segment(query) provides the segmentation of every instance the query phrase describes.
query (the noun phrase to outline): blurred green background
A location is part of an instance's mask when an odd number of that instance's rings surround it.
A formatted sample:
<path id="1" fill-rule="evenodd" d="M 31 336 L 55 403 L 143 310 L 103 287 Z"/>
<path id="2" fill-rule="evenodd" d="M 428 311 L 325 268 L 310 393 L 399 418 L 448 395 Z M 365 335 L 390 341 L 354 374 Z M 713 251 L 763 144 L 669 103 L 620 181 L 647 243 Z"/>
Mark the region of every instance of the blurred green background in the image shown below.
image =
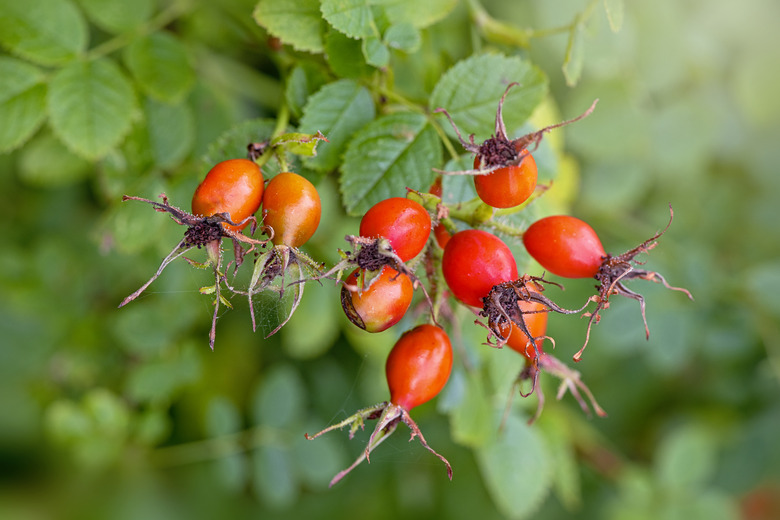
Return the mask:
<path id="1" fill-rule="evenodd" d="M 253 117 L 273 117 L 282 94 L 264 31 L 252 20 L 252 0 L 161 5 L 177 10 L 171 28 L 183 39 L 195 75 L 183 100 L 185 124 L 163 151 L 155 150 L 146 129 L 136 124 L 116 151 L 93 163 L 70 153 L 45 124 L 24 147 L 0 155 L 0 213 L 4 238 L 0 260 L 0 518 L 398 518 L 503 518 L 509 514 L 495 505 L 472 451 L 452 441 L 445 405 L 427 404 L 414 412 L 429 442 L 452 462 L 456 478 L 448 483 L 438 462 L 400 433 L 372 456 L 371 462 L 330 491 L 328 479 L 352 460 L 361 443 L 336 432 L 310 443 L 302 437 L 386 396 L 382 362 L 398 332 L 368 336 L 346 326 L 331 286 L 307 288 L 302 307 L 281 333 L 267 340 L 252 332 L 243 302 L 219 319 L 215 352 L 206 347 L 211 305 L 196 289 L 209 283 L 209 274 L 174 262 L 144 296 L 119 311 L 115 306 L 154 271 L 183 230 L 147 207 L 118 203 L 122 192 L 151 197 L 164 190 L 175 201 L 185 201 L 204 172 L 209 144 L 234 124 Z M 567 86 L 562 69 L 567 43 L 566 33 L 534 38 L 526 54 L 550 76 L 552 96 L 566 118 L 579 113 L 595 98 L 601 99 L 593 116 L 565 130 L 565 148 L 580 164 L 572 213 L 592 223 L 610 253 L 629 249 L 666 225 L 670 203 L 676 215 L 670 229 L 645 260 L 673 284 L 689 287 L 696 301 L 644 282 L 651 338 L 645 341 L 636 303 L 616 300 L 594 331 L 579 370 L 610 417 L 586 420 L 571 397 L 554 402 L 555 381 L 543 378 L 549 402 L 536 428 L 554 433 L 556 420 L 572 415 L 581 427 L 566 448 L 578 463 L 571 480 L 546 498 L 534 518 L 780 518 L 780 196 L 780 41 L 776 29 L 780 6 L 775 0 L 665 0 L 657 2 L 626 2 L 620 31 L 612 32 L 600 1 L 581 30 L 582 73 L 576 86 Z M 591 4 L 566 0 L 514 2 L 494 1 L 483 4 L 498 21 L 538 29 L 564 26 Z M 332 264 L 344 233 L 355 233 L 357 221 L 343 215 L 334 181 L 319 181 L 326 217 L 307 250 Z M 455 61 L 471 53 L 468 11 L 463 2 L 430 33 Z M 559 345 L 579 345 L 585 325 L 550 318 L 550 331 Z M 592 282 L 568 282 L 563 303 L 580 302 L 591 290 Z M 105 27 L 90 27 L 92 41 L 111 40 Z M 83 0 L 77 8 L 91 12 L 93 2 Z M 532 411 L 535 397 L 519 406 Z M 570 364 L 568 349 L 557 355 Z M 38 0 L 29 9 L 48 7 Z M 0 17 L 11 5 L 2 1 Z"/>

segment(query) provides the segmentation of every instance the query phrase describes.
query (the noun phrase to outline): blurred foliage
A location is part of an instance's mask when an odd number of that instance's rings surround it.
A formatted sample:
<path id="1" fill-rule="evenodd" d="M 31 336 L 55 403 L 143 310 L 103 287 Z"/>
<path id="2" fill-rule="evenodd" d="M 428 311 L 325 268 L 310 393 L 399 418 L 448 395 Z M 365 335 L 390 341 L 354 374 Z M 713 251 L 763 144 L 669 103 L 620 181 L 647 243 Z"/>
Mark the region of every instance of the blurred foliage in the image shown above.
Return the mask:
<path id="1" fill-rule="evenodd" d="M 409 2 L 143 0 L 1 0 L 0 10 L 0 215 L 6 237 L 0 258 L 0 518 L 340 518 L 520 518 L 778 518 L 780 476 L 780 234 L 778 227 L 780 113 L 777 22 L 780 8 L 774 0 L 696 0 L 649 2 L 450 0 Z M 413 104 L 423 112 L 445 103 L 463 129 L 488 135 L 498 94 L 486 71 L 459 68 L 479 54 L 526 78 L 529 96 L 506 114 L 517 131 L 538 104 L 527 125 L 536 128 L 578 113 L 599 97 L 594 115 L 545 139 L 539 152 L 540 179 L 555 179 L 545 211 L 570 211 L 593 224 L 608 251 L 621 253 L 665 226 L 669 203 L 676 213 L 671 228 L 648 257 L 648 266 L 695 294 L 695 303 L 653 284 L 644 284 L 651 338 L 645 342 L 638 307 L 632 301 L 615 301 L 595 330 L 579 370 L 610 417 L 588 420 L 570 397 L 554 400 L 554 380 L 541 376 L 548 400 L 540 420 L 529 428 L 524 420 L 536 407 L 536 397 L 516 400 L 504 437 L 496 437 L 498 418 L 522 359 L 511 351 L 479 347 L 485 336 L 462 311 L 453 337 L 460 361 L 439 401 L 415 409 L 414 415 L 427 439 L 455 468 L 452 483 L 434 458 L 401 435 L 387 441 L 366 466 L 329 491 L 326 482 L 353 459 L 365 441 L 334 433 L 310 443 L 302 437 L 386 397 L 383 358 L 413 317 L 377 336 L 357 330 L 341 315 L 334 286 L 308 287 L 299 311 L 281 333 L 268 339 L 252 332 L 243 300 L 219 319 L 217 349 L 206 348 L 211 306 L 198 290 L 210 275 L 175 262 L 138 301 L 118 311 L 115 306 L 154 271 L 182 230 L 149 208 L 119 203 L 123 193 L 186 201 L 211 162 L 242 153 L 247 142 L 271 135 L 282 104 L 300 131 L 324 130 L 335 150 L 301 162 L 300 170 L 318 185 L 325 210 L 321 227 L 305 251 L 331 264 L 346 234 L 357 231 L 355 215 L 371 201 L 347 186 L 370 168 L 365 143 L 348 138 L 365 125 L 382 137 L 391 117 L 411 120 L 416 135 L 428 135 L 430 164 L 443 162 L 431 126 L 416 112 L 375 118 L 377 103 Z M 564 360 L 581 344 L 585 324 L 550 317 L 550 331 Z M 560 303 L 576 306 L 591 292 L 592 281 L 568 281 Z M 420 187 L 433 178 L 427 166 L 406 174 Z M 319 128 L 335 108 L 343 117 L 329 129 Z M 390 71 L 388 85 L 377 82 L 377 66 Z M 471 187 L 451 178 L 448 194 Z M 340 179 L 327 174 L 346 160 Z"/>

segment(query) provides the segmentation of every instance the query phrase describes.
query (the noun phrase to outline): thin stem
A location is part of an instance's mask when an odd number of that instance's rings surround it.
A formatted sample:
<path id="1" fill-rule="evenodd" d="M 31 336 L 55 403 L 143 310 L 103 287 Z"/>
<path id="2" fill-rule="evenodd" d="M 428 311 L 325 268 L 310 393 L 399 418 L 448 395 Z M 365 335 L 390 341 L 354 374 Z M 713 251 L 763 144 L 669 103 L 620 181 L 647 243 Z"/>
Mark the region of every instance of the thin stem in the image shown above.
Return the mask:
<path id="1" fill-rule="evenodd" d="M 173 467 L 218 459 L 239 453 L 250 451 L 260 446 L 275 443 L 289 437 L 285 432 L 264 426 L 259 426 L 250 429 L 197 441 L 159 448 L 151 453 L 152 462 L 161 467 Z"/>

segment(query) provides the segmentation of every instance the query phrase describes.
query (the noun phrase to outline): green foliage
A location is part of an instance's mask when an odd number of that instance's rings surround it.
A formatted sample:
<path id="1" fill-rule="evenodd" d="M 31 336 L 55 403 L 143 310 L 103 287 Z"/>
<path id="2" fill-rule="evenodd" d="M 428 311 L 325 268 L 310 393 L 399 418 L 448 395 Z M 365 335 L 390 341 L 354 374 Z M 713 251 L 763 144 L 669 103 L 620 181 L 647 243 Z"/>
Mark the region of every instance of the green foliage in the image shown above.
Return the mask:
<path id="1" fill-rule="evenodd" d="M 0 261 L 0 518 L 306 517 L 429 518 L 738 518 L 741 499 L 780 480 L 778 385 L 780 358 L 780 242 L 776 222 L 780 75 L 773 64 L 779 8 L 770 0 L 694 2 L 407 0 L 174 0 L 33 0 L 0 2 L 0 216 L 7 225 Z M 398 335 L 425 318 L 426 304 L 420 295 L 400 325 L 372 336 L 345 321 L 334 282 L 308 283 L 296 312 L 278 335 L 263 337 L 286 318 L 300 290 L 277 282 L 252 298 L 259 329 L 253 333 L 245 294 L 231 297 L 232 310 L 219 310 L 215 352 L 206 348 L 213 299 L 198 292 L 215 278 L 176 259 L 139 299 L 119 310 L 117 304 L 155 271 L 186 229 L 137 201 L 120 202 L 123 194 L 154 198 L 165 192 L 173 205 L 188 211 L 193 189 L 215 162 L 246 155 L 248 143 L 279 145 L 261 160 L 266 180 L 285 168 L 306 175 L 320 190 L 325 214 L 305 253 L 332 266 L 364 210 L 383 198 L 429 189 L 439 170 L 466 170 L 471 162 L 439 108 L 447 109 L 463 136 L 480 142 L 494 133 L 497 101 L 514 80 L 503 110 L 509 136 L 519 136 L 579 114 L 598 97 L 596 112 L 576 125 L 547 134 L 534 153 L 547 192 L 520 211 L 480 207 L 470 177 L 445 175 L 443 200 L 452 210 L 475 213 L 514 250 L 520 271 L 541 274 L 518 240 L 523 228 L 542 215 L 571 212 L 591 222 L 610 253 L 620 253 L 663 228 L 671 202 L 675 220 L 657 248 L 641 259 L 693 293 L 696 303 L 644 281 L 651 337 L 646 342 L 636 302 L 615 300 L 595 329 L 579 370 L 610 417 L 587 420 L 569 393 L 556 400 L 557 378 L 539 375 L 547 403 L 540 419 L 528 426 L 539 396 L 515 397 L 502 431 L 498 431 L 508 395 L 524 361 L 513 351 L 488 348 L 470 310 L 459 307 L 442 319 L 455 346 L 455 368 L 438 401 L 412 411 L 430 445 L 453 462 L 453 483 L 427 451 L 397 433 L 344 481 L 328 490 L 328 482 L 365 448 L 369 431 L 331 433 L 312 442 L 303 437 L 387 396 L 383 362 Z M 551 318 L 547 351 L 565 362 L 581 343 L 585 323 Z M 545 292 L 565 306 L 578 306 L 591 294 L 593 282 L 555 279 L 567 287 Z M 244 282 L 264 249 L 250 252 L 232 283 Z M 203 250 L 187 252 L 195 263 L 206 260 Z"/>
<path id="2" fill-rule="evenodd" d="M 0 118 L 6 122 L 0 132 L 0 151 L 6 152 L 25 142 L 39 127 L 45 116 L 44 100 L 46 95 L 46 89 L 43 83 L 44 74 L 39 69 L 22 61 L 2 56 L 0 60 L 0 74 L 4 79 L 0 87 Z"/>
<path id="3" fill-rule="evenodd" d="M 310 96 L 303 110 L 303 115 L 300 121 L 300 130 L 305 133 L 321 132 L 328 137 L 328 143 L 320 147 L 317 157 L 305 161 L 308 167 L 322 171 L 332 171 L 341 163 L 341 157 L 348 142 L 358 130 L 373 119 L 375 115 L 375 107 L 369 91 L 354 81 L 345 79 L 327 85 Z"/>
<path id="4" fill-rule="evenodd" d="M 0 19 L 0 43 L 14 53 L 41 65 L 58 65 L 66 63 L 81 55 L 86 49 L 88 32 L 87 24 L 77 7 L 69 0 L 36 0 L 27 3 L 3 2 L 3 15 Z"/>
<path id="5" fill-rule="evenodd" d="M 405 186 L 415 186 L 419 189 L 432 185 L 435 175 L 431 169 L 441 162 L 441 146 L 434 130 L 423 115 L 412 113 L 397 113 L 382 116 L 363 127 L 360 133 L 349 144 L 341 169 L 340 185 L 346 210 L 349 214 L 359 215 L 381 200 L 394 196 L 404 196 Z"/>
<path id="6" fill-rule="evenodd" d="M 48 107 L 52 129 L 69 148 L 88 159 L 96 159 L 103 156 L 120 142 L 129 130 L 136 106 L 136 99 L 130 84 L 115 62 L 105 59 L 88 62 L 74 62 L 64 67 L 52 77 L 48 97 Z"/>
<path id="7" fill-rule="evenodd" d="M 500 55 L 485 54 L 471 57 L 457 64 L 444 74 L 431 95 L 430 105 L 432 109 L 445 108 L 465 136 L 473 133 L 478 143 L 495 133 L 495 114 L 497 103 L 510 81 L 518 82 L 519 87 L 511 90 L 504 105 L 504 118 L 507 128 L 516 128 L 526 120 L 543 99 L 547 90 L 547 81 L 541 71 L 529 62 L 517 57 L 508 57 Z M 445 126 L 449 135 L 454 136 L 452 129 Z"/>

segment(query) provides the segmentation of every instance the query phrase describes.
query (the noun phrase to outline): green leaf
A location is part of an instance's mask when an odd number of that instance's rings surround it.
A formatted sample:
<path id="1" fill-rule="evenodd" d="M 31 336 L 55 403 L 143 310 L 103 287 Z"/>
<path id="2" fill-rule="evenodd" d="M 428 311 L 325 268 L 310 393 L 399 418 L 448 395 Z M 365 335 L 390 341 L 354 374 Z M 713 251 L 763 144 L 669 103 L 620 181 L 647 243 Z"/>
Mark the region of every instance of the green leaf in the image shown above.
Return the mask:
<path id="1" fill-rule="evenodd" d="M 188 93 L 194 82 L 195 74 L 189 62 L 186 50 L 177 38 L 167 32 L 155 32 L 149 36 L 137 39 L 126 48 L 124 55 L 127 66 L 142 89 L 152 97 L 164 102 L 175 102 Z"/>
<path id="2" fill-rule="evenodd" d="M 3 2 L 0 20 L 0 43 L 15 53 L 37 63 L 45 65 L 58 65 L 69 61 L 82 54 L 86 47 L 88 38 L 87 24 L 78 10 L 69 0 L 32 0 L 23 2 L 9 1 Z"/>
<path id="3" fill-rule="evenodd" d="M 604 0 L 604 5 L 610 27 L 613 32 L 619 32 L 622 27 L 624 16 L 624 0 Z"/>
<path id="4" fill-rule="evenodd" d="M 92 425 L 90 420 L 81 408 L 75 403 L 69 400 L 64 399 L 60 399 L 50 404 L 46 410 L 45 418 L 45 429 L 47 433 L 55 442 L 62 443 L 69 443 L 89 436 L 92 430 Z"/>
<path id="5" fill-rule="evenodd" d="M 749 299 L 753 304 L 754 308 L 761 313 L 766 313 L 780 318 L 780 262 L 774 261 L 775 262 L 754 263 L 746 271 L 744 278 L 739 278 L 745 280 L 744 285 Z"/>
<path id="6" fill-rule="evenodd" d="M 396 1 L 386 3 L 384 7 L 385 13 L 391 23 L 407 23 L 412 25 L 417 28 L 422 28 L 427 27 L 446 17 L 454 8 L 457 4 L 457 0 L 427 0 L 423 1 L 415 0 L 394 0 Z"/>
<path id="7" fill-rule="evenodd" d="M 327 22 L 336 29 L 351 38 L 360 39 L 372 36 L 379 36 L 378 31 L 371 8 L 376 0 L 323 0 L 320 7 L 322 15 Z"/>
<path id="8" fill-rule="evenodd" d="M 0 57 L 0 90 L 0 141 L 0 154 L 9 151 L 23 144 L 39 127 L 45 116 L 45 104 L 46 88 L 43 82 L 43 73 L 37 68 L 22 61 L 7 57 Z"/>
<path id="9" fill-rule="evenodd" d="M 556 495 L 561 502 L 568 510 L 573 511 L 581 507 L 582 503 L 582 495 L 579 466 L 574 448 L 577 424 L 556 408 L 549 407 L 544 412 L 535 426 L 541 429 L 541 434 L 548 446 L 553 474 L 552 479 Z"/>
<path id="10" fill-rule="evenodd" d="M 659 481 L 668 489 L 677 491 L 684 489 L 698 490 L 704 487 L 717 468 L 717 456 L 714 440 L 711 432 L 704 425 L 687 425 L 672 432 L 659 447 L 656 463 L 656 470 Z"/>
<path id="11" fill-rule="evenodd" d="M 256 22 L 274 36 L 298 50 L 320 53 L 324 50 L 323 35 L 327 27 L 321 17 L 319 0 L 298 0 L 294 1 L 260 0 L 253 13 Z"/>
<path id="12" fill-rule="evenodd" d="M 268 504 L 272 507 L 280 509 L 288 507 L 294 503 L 299 493 L 297 480 L 289 452 L 283 447 L 273 446 L 262 446 L 253 453 L 254 469 L 254 491 L 258 498 L 264 503 Z"/>
<path id="13" fill-rule="evenodd" d="M 194 143 L 194 117 L 190 108 L 186 103 L 172 104 L 162 103 L 148 97 L 144 104 L 150 147 L 157 166 L 164 168 L 171 168 L 179 164 L 192 150 Z"/>
<path id="14" fill-rule="evenodd" d="M 220 437 L 240 431 L 242 427 L 241 416 L 234 402 L 223 396 L 211 398 L 206 413 L 206 430 L 209 437 Z M 247 476 L 246 459 L 242 453 L 235 453 L 216 459 L 216 472 L 220 482 L 226 489 L 239 490 L 245 483 Z"/>
<path id="15" fill-rule="evenodd" d="M 527 518 L 539 509 L 551 486 L 551 466 L 546 447 L 537 431 L 516 416 L 510 415 L 507 419 L 505 430 L 495 438 L 493 442 L 476 450 L 477 460 L 487 488 L 499 510 L 509 518 L 516 519 Z"/>
<path id="16" fill-rule="evenodd" d="M 260 380 L 255 390 L 252 405 L 252 416 L 255 424 L 279 429 L 290 428 L 298 423 L 304 415 L 306 404 L 306 390 L 300 374 L 292 365 L 280 364 L 275 366 L 264 378 Z"/>
<path id="17" fill-rule="evenodd" d="M 496 112 L 499 101 L 509 83 L 516 82 L 520 84 L 511 89 L 506 99 L 503 112 L 505 124 L 508 129 L 519 127 L 542 101 L 547 91 L 547 79 L 541 71 L 529 62 L 517 57 L 508 57 L 496 54 L 484 54 L 471 57 L 458 63 L 446 72 L 435 87 L 430 100 L 430 109 L 442 108 L 446 109 L 464 136 L 474 133 L 478 143 L 494 133 Z M 449 135 L 456 136 L 444 117 L 440 116 L 442 124 Z"/>
<path id="18" fill-rule="evenodd" d="M 402 22 L 390 26 L 385 32 L 383 36 L 384 41 L 388 47 L 406 52 L 407 53 L 412 53 L 418 50 L 421 44 L 422 40 L 420 33 L 411 23 L 406 22 Z"/>
<path id="19" fill-rule="evenodd" d="M 77 0 L 89 18 L 99 27 L 111 33 L 121 33 L 126 32 L 137 27 L 147 20 L 154 12 L 155 0 L 136 0 L 129 2 L 122 0 Z"/>
<path id="20" fill-rule="evenodd" d="M 428 124 L 425 115 L 414 113 L 396 113 L 380 117 L 366 125 L 350 143 L 344 158 L 340 186 L 345 207 L 350 215 L 359 215 L 381 200 L 395 196 L 404 196 L 406 187 L 425 190 L 434 182 L 435 174 L 431 169 L 439 166 L 442 160 L 441 144 L 435 130 Z"/>
<path id="21" fill-rule="evenodd" d="M 189 383 L 197 379 L 200 373 L 200 361 L 193 348 L 186 348 L 179 356 L 147 362 L 139 365 L 136 369 L 130 372 L 126 385 L 126 391 L 129 398 L 137 402 L 153 402 L 166 404 L 171 402 L 179 390 Z"/>
<path id="22" fill-rule="evenodd" d="M 372 97 L 366 88 L 351 80 L 345 79 L 326 85 L 310 98 L 304 109 L 304 113 L 300 123 L 300 131 L 311 133 L 318 131 L 323 133 L 329 141 L 319 147 L 317 156 L 304 162 L 308 167 L 322 171 L 330 171 L 338 166 L 349 139 L 361 128 L 374 118 L 375 109 Z"/>
<path id="23" fill-rule="evenodd" d="M 320 65 L 304 61 L 295 66 L 291 71 L 286 81 L 285 98 L 288 106 L 294 116 L 299 117 L 302 115 L 304 106 L 311 95 L 322 87 L 328 80 L 327 74 Z"/>
<path id="24" fill-rule="evenodd" d="M 562 68 L 566 83 L 570 87 L 576 86 L 579 81 L 583 69 L 584 57 L 584 35 L 583 37 L 584 28 L 582 24 L 577 24 L 570 32 L 563 64 Z"/>
<path id="25" fill-rule="evenodd" d="M 386 45 L 378 38 L 373 36 L 367 38 L 362 41 L 362 52 L 368 64 L 378 68 L 386 67 L 388 65 L 390 58 L 390 52 Z"/>
<path id="26" fill-rule="evenodd" d="M 341 311 L 338 305 L 333 305 L 333 288 L 325 285 L 314 283 L 309 285 L 299 307 L 288 323 L 280 332 L 284 350 L 291 357 L 297 359 L 311 359 L 319 356 L 329 349 L 336 341 L 339 331 L 339 315 Z"/>
<path id="27" fill-rule="evenodd" d="M 489 399 L 484 380 L 480 371 L 474 370 L 467 372 L 459 370 L 453 372 L 447 386 L 454 385 L 459 398 L 457 403 L 451 403 L 451 407 L 448 411 L 450 416 L 451 432 L 454 441 L 460 444 L 474 448 L 485 445 L 494 436 L 494 425 L 491 419 L 491 410 L 489 404 Z"/>
<path id="28" fill-rule="evenodd" d="M 334 73 L 341 77 L 348 78 L 357 78 L 370 75 L 374 69 L 366 64 L 362 49 L 362 43 L 358 40 L 352 39 L 337 31 L 328 31 L 326 38 L 326 57 L 330 66 Z"/>
<path id="29" fill-rule="evenodd" d="M 27 183 L 33 186 L 54 188 L 73 184 L 83 179 L 91 172 L 92 164 L 81 157 L 74 154 L 49 132 L 45 132 L 33 139 L 23 150 L 19 165 L 19 175 Z"/>
<path id="30" fill-rule="evenodd" d="M 245 121 L 231 128 L 225 132 L 214 142 L 210 145 L 202 161 L 210 167 L 219 162 L 229 159 L 245 156 L 247 152 L 247 145 L 251 143 L 258 143 L 270 140 L 276 125 L 275 120 L 260 118 Z M 267 178 L 271 175 L 263 174 Z"/>
<path id="31" fill-rule="evenodd" d="M 320 131 L 314 134 L 309 134 L 297 132 L 293 132 L 280 135 L 271 140 L 270 145 L 273 147 L 282 149 L 285 151 L 298 155 L 309 157 L 318 156 L 317 145 L 322 141 L 328 141 Z"/>
<path id="32" fill-rule="evenodd" d="M 130 423 L 130 413 L 126 403 L 119 397 L 107 389 L 103 388 L 97 388 L 89 391 L 85 396 L 83 400 L 83 406 L 84 410 L 91 419 L 94 428 L 101 436 L 112 437 L 123 437 L 127 434 Z"/>
<path id="33" fill-rule="evenodd" d="M 242 423 L 241 416 L 237 407 L 231 400 L 223 396 L 216 396 L 209 401 L 206 413 L 206 418 L 205 428 L 206 432 L 209 437 L 219 437 L 237 432 L 242 429 Z"/>
<path id="34" fill-rule="evenodd" d="M 51 125 L 58 137 L 70 148 L 77 153 L 89 159 L 93 159 L 101 157 L 118 144 L 122 138 L 129 130 L 136 106 L 136 99 L 131 85 L 114 62 L 108 58 L 85 62 L 75 62 L 58 71 L 51 80 L 47 102 Z"/>
<path id="35" fill-rule="evenodd" d="M 347 464 L 348 456 L 341 440 L 336 436 L 325 435 L 312 442 L 301 435 L 295 437 L 295 442 L 291 450 L 295 472 L 304 485 L 319 490 L 327 490 L 330 479 Z M 316 420 L 310 420 L 303 430 L 309 432 L 316 431 L 322 427 L 322 421 Z"/>

